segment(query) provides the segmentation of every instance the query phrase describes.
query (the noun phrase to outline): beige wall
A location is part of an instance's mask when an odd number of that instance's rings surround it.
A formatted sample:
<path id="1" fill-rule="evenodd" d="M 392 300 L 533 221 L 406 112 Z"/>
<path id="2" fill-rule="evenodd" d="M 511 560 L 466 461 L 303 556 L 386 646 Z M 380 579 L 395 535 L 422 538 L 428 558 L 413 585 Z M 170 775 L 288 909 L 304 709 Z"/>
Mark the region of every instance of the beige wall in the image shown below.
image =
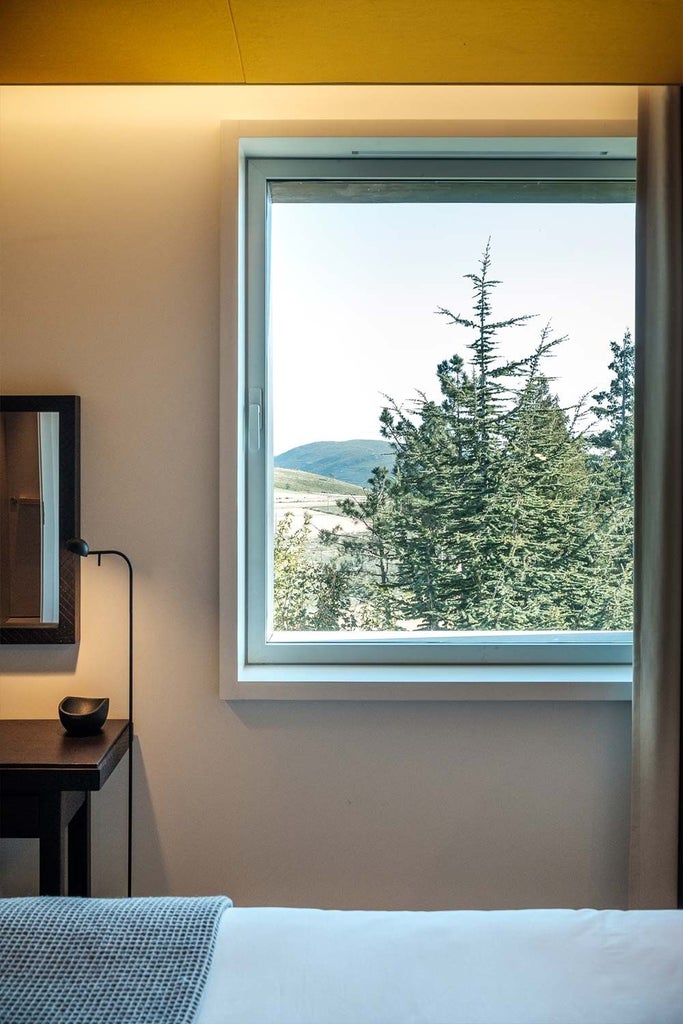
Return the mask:
<path id="1" fill-rule="evenodd" d="M 226 119 L 355 117 L 463 120 L 463 131 L 482 131 L 467 119 L 549 120 L 553 115 L 588 123 L 597 134 L 609 119 L 627 124 L 634 114 L 633 91 L 600 90 L 597 101 L 584 90 L 516 90 L 204 87 L 20 88 L 2 89 L 2 320 L 0 385 L 5 393 L 76 393 L 82 395 L 82 533 L 92 544 L 123 548 L 136 563 L 138 769 L 135 802 L 135 891 L 143 894 L 228 892 L 239 903 L 372 907 L 619 906 L 625 902 L 629 764 L 629 706 L 624 703 L 409 704 L 303 703 L 230 705 L 218 702 L 218 480 L 219 236 L 221 195 L 220 122 Z M 55 717 L 58 700 L 67 693 L 110 694 L 115 716 L 125 710 L 125 574 L 118 562 L 83 564 L 81 645 L 74 649 L 3 648 L 0 652 L 0 717 Z M 95 804 L 97 892 L 114 892 L 121 879 L 122 780 L 112 779 Z M 0 868 L 8 893 L 33 884 L 34 844 L 0 842 Z"/>

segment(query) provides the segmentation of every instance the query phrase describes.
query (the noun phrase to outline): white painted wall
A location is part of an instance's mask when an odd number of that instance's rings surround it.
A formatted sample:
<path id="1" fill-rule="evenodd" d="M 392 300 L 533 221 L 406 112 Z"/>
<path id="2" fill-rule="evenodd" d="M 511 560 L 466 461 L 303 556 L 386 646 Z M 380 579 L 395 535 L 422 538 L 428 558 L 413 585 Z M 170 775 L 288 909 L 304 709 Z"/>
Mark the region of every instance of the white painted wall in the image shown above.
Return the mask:
<path id="1" fill-rule="evenodd" d="M 241 87 L 5 87 L 0 93 L 3 250 L 0 385 L 5 393 L 76 393 L 82 395 L 82 533 L 93 545 L 123 548 L 136 563 L 137 762 L 134 887 L 138 894 L 228 892 L 237 903 L 398 908 L 625 905 L 631 709 L 624 703 L 385 704 L 377 703 L 222 703 L 218 702 L 218 439 L 219 231 L 221 195 L 220 122 L 225 119 L 430 118 L 463 121 L 462 132 L 475 132 L 475 120 L 535 119 L 544 131 L 553 116 L 588 123 L 598 135 L 608 119 L 626 125 L 634 119 L 634 90 L 529 89 Z M 125 714 L 126 577 L 123 565 L 83 563 L 81 647 L 0 649 L 0 717 L 56 717 L 57 702 L 67 693 L 111 694 L 113 717 Z M 105 895 L 121 892 L 124 776 L 121 772 L 96 799 L 96 889 Z M 0 875 L 9 894 L 34 886 L 35 843 L 0 842 Z"/>

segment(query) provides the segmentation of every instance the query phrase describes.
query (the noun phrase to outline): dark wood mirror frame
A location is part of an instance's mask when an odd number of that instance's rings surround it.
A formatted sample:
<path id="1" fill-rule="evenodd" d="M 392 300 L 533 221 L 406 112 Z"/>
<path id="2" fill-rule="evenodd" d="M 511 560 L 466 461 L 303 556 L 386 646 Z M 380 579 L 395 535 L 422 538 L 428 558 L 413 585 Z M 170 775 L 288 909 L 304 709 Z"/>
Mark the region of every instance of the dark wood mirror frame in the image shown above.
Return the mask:
<path id="1" fill-rule="evenodd" d="M 59 517 L 58 521 L 59 551 L 59 621 L 55 624 L 47 624 L 39 627 L 12 625 L 0 625 L 0 644 L 73 644 L 79 641 L 80 625 L 80 558 L 67 550 L 65 545 L 69 539 L 80 536 L 80 400 L 78 396 L 0 396 L 0 412 L 59 412 Z"/>

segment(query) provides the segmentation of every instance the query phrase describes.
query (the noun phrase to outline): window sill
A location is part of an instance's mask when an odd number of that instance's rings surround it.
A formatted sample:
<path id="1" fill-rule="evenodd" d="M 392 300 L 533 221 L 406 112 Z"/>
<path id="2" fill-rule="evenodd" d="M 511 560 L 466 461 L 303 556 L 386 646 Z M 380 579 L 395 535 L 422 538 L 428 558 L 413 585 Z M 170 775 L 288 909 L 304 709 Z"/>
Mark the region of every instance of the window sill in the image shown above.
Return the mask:
<path id="1" fill-rule="evenodd" d="M 250 665 L 239 669 L 237 681 L 222 684 L 221 698 L 227 700 L 366 700 L 416 701 L 548 700 L 630 701 L 632 688 L 632 665 L 531 665 L 398 667 L 394 666 L 280 666 Z"/>

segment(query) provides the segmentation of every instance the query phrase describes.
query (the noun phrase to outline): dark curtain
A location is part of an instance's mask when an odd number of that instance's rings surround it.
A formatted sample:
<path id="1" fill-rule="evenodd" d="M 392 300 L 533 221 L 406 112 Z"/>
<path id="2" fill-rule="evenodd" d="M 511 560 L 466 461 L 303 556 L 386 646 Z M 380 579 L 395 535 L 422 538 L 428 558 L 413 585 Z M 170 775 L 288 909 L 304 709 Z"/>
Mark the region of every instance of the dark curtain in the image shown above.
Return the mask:
<path id="1" fill-rule="evenodd" d="M 630 907 L 635 908 L 676 908 L 681 896 L 682 839 L 681 834 L 681 656 L 683 564 L 683 217 L 682 212 L 681 87 L 657 86 L 640 89 L 638 119 L 638 167 L 636 233 L 635 584 L 632 806 L 630 874 Z"/>

